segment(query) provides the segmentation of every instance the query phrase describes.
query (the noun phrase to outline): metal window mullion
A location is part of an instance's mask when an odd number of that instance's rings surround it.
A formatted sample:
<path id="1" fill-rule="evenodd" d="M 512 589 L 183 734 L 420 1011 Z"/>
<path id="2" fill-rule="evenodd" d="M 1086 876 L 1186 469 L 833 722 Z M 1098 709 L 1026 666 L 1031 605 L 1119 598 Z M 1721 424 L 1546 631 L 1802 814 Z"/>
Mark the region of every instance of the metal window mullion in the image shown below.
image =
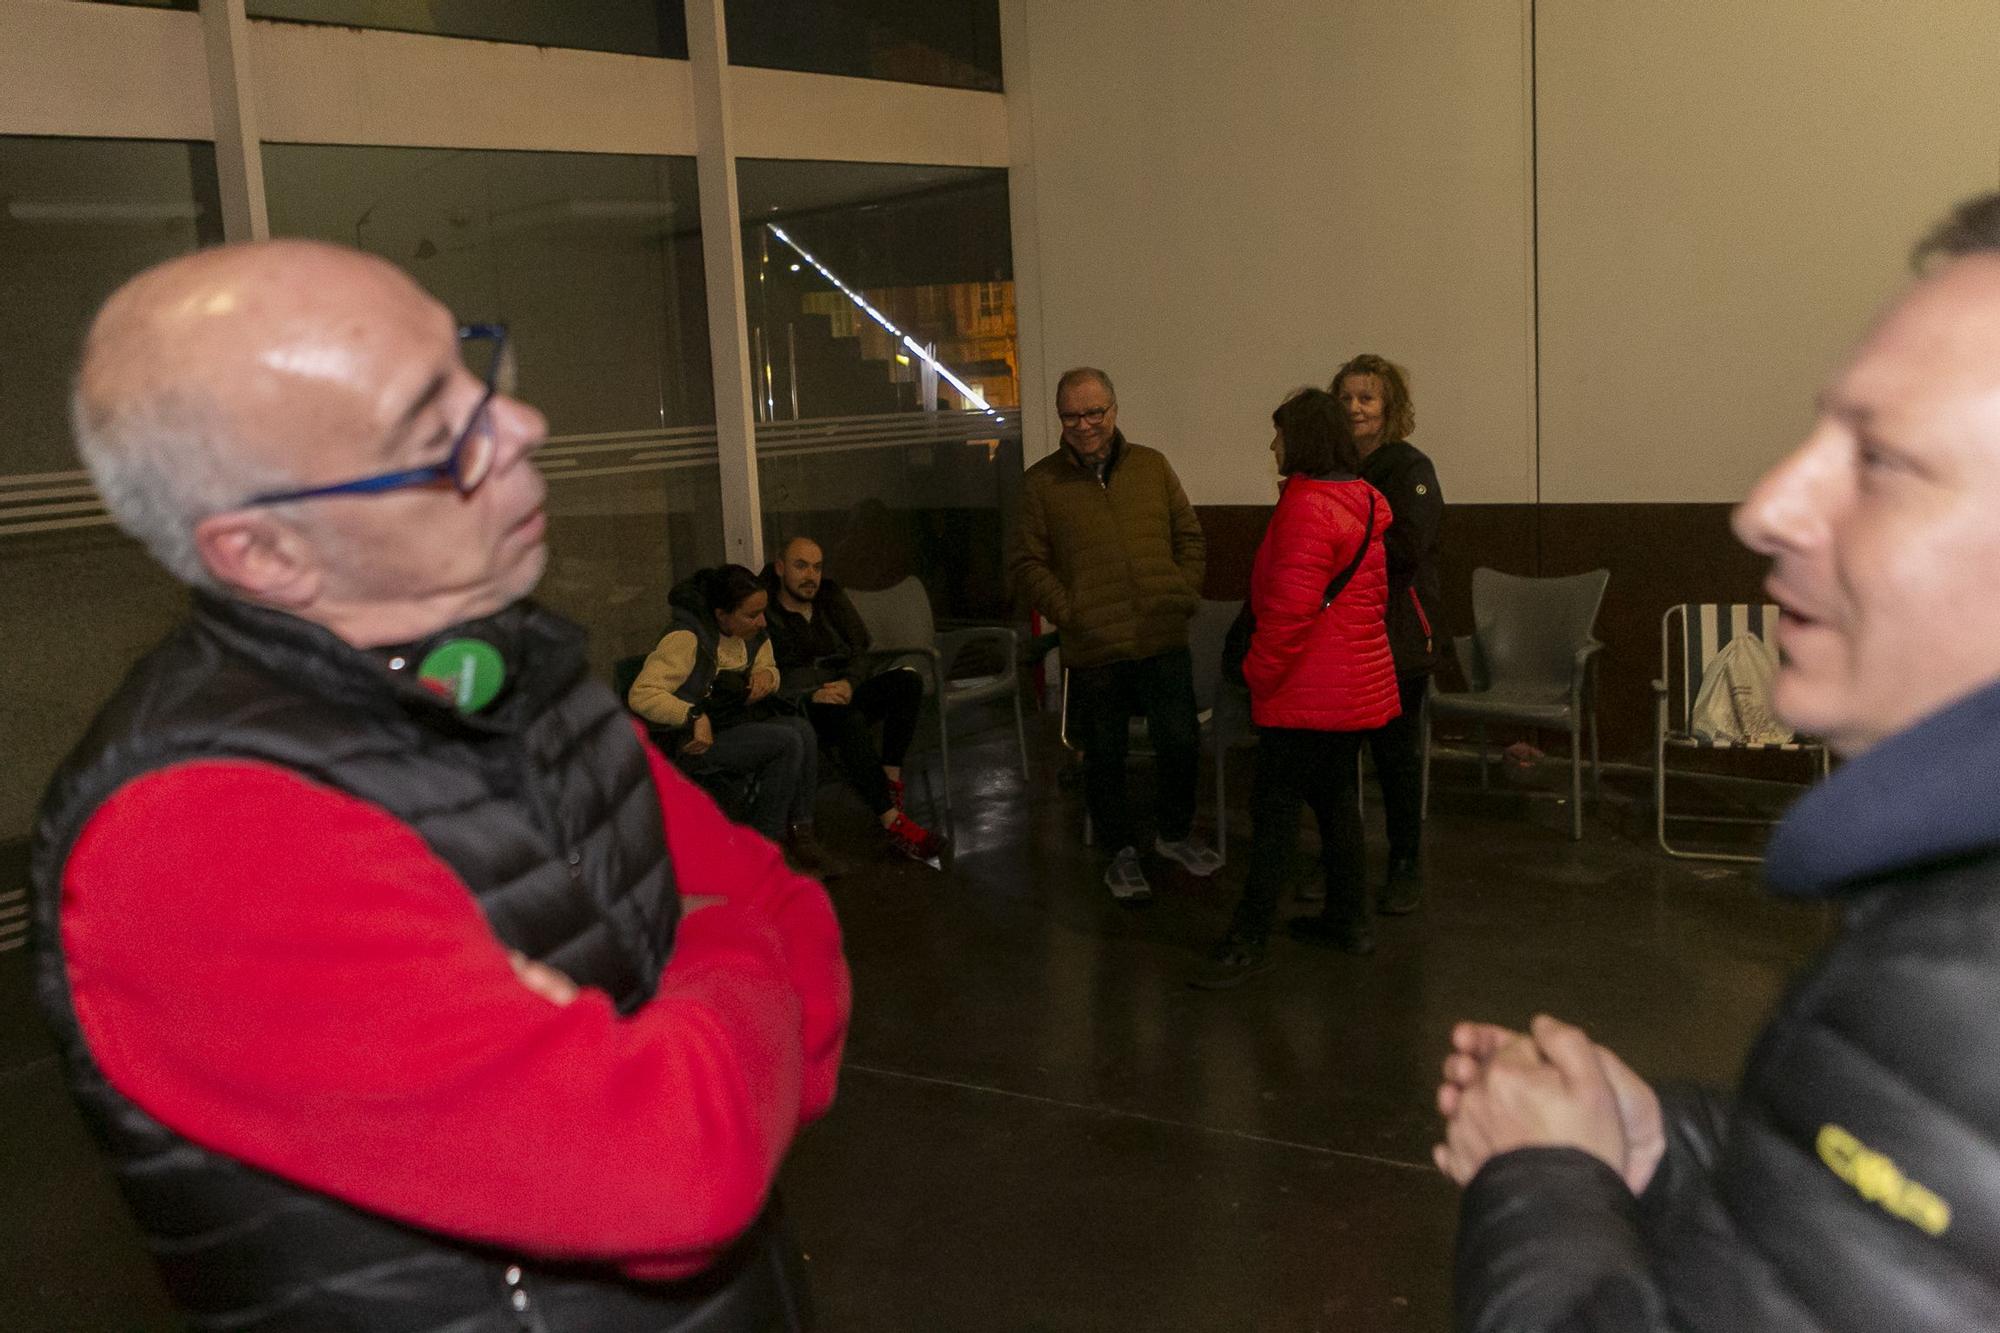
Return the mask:
<path id="1" fill-rule="evenodd" d="M 729 71 L 724 0 L 688 0 L 685 13 L 693 87 L 697 169 L 725 545 L 728 560 L 754 568 L 762 563 L 761 507 L 756 463 L 752 384 L 737 177 L 729 99 Z"/>
<path id="2" fill-rule="evenodd" d="M 268 239 L 269 227 L 257 111 L 255 104 L 249 24 L 244 0 L 199 0 L 215 138 L 214 143 L 225 240 L 232 242 Z"/>

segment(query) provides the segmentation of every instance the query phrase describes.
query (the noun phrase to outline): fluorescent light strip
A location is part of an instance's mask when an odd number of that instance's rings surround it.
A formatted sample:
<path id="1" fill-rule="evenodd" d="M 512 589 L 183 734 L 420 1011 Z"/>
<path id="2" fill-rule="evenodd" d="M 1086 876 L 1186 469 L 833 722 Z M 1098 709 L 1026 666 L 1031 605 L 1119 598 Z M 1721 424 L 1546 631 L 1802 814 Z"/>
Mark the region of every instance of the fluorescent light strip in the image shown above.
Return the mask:
<path id="1" fill-rule="evenodd" d="M 998 418 L 1003 414 L 988 406 L 981 393 L 967 384 L 907 334 L 902 331 L 811 254 L 796 242 L 778 224 L 766 223 L 767 229 L 797 253 L 848 299 L 892 335 L 898 338 L 911 353 L 924 361 L 978 409 Z"/>

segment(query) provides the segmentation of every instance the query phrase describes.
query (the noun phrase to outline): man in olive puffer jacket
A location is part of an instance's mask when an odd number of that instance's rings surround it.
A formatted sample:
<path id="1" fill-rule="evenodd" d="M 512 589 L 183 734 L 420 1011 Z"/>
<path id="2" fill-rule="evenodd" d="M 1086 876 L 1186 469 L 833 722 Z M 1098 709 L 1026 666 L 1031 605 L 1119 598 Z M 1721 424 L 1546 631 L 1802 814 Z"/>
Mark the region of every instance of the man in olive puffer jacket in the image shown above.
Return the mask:
<path id="1" fill-rule="evenodd" d="M 1737 535 L 1774 562 L 1766 589 L 1781 611 L 1777 712 L 1851 761 L 1796 805 L 1770 843 L 1765 875 L 1776 892 L 1840 903 L 1846 931 L 1794 987 L 1751 1054 L 1737 1096 L 1650 1087 L 1577 1029 L 1543 1016 L 1527 1035 L 1469 1023 L 1454 1031 L 1438 1101 L 1448 1121 L 1437 1164 L 1465 1187 L 1457 1266 L 1459 1327 L 1471 1330 L 1964 1330 L 2000 1328 L 2000 806 L 2000 601 L 1991 591 L 2000 570 L 2000 467 L 2000 194 L 1967 202 L 1917 250 L 1925 275 L 1886 313 L 1824 394 L 1813 431 L 1736 512 Z"/>
<path id="2" fill-rule="evenodd" d="M 1084 745 L 1087 804 L 1101 845 L 1112 855 L 1104 881 L 1121 903 L 1144 902 L 1150 895 L 1126 810 L 1125 769 L 1130 719 L 1143 713 L 1157 759 L 1156 851 L 1199 877 L 1212 875 L 1222 864 L 1220 855 L 1191 836 L 1200 751 L 1187 625 L 1200 600 L 1206 549 L 1199 522 L 1168 460 L 1157 451 L 1128 441 L 1118 429 L 1115 391 L 1104 371 L 1079 367 L 1062 375 L 1056 396 L 1064 446 L 1027 470 L 1011 570 L 1020 595 L 1060 627 L 1062 651 L 1071 673 L 1072 730 Z"/>

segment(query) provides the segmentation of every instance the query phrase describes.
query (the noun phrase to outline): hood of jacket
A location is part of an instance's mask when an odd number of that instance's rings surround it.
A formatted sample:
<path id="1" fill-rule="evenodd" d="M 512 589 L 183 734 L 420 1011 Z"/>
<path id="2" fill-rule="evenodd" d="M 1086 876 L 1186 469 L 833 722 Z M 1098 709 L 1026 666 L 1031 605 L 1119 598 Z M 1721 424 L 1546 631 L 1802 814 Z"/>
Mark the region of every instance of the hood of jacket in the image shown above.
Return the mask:
<path id="1" fill-rule="evenodd" d="M 691 577 L 675 584 L 670 590 L 667 599 L 670 607 L 676 612 L 684 612 L 698 622 L 713 622 L 713 617 L 709 615 L 705 600 L 695 579 Z"/>
<path id="2" fill-rule="evenodd" d="M 1990 794 L 2000 790 L 2000 681 L 1928 717 L 1839 768 L 1830 779 L 1802 797 L 1775 832 L 1767 851 L 1765 878 L 1775 892 L 1798 897 L 1828 897 L 1895 872 L 2000 848 L 2000 805 Z"/>

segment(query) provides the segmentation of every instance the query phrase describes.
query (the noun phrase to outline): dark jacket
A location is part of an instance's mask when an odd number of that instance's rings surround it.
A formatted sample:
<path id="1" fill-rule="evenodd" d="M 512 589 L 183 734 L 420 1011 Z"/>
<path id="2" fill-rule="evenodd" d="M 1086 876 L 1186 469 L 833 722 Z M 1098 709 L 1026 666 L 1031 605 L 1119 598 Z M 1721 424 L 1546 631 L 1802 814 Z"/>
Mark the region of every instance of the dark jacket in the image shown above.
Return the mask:
<path id="1" fill-rule="evenodd" d="M 1389 587 L 1388 612 L 1389 639 L 1398 677 L 1428 675 L 1436 668 L 1440 643 L 1441 584 L 1437 561 L 1444 501 L 1433 464 L 1423 452 L 1404 440 L 1379 445 L 1363 462 L 1361 473 L 1387 500 L 1396 517 L 1386 536 Z"/>
<path id="2" fill-rule="evenodd" d="M 1255 625 L 1243 668 L 1255 724 L 1262 726 L 1329 731 L 1367 731 L 1391 722 L 1401 712 L 1394 668 L 1384 629 L 1386 582 L 1384 535 L 1393 518 L 1387 504 L 1364 482 L 1349 474 L 1330 479 L 1298 475 L 1286 478 L 1281 497 L 1254 559 L 1250 595 Z M 1360 553 L 1360 562 L 1332 602 L 1325 600 L 1328 587 Z"/>
<path id="3" fill-rule="evenodd" d="M 688 704 L 708 704 L 712 725 L 721 726 L 738 719 L 734 715 L 742 711 L 742 697 L 747 691 L 748 666 L 742 682 L 730 682 L 724 698 L 711 698 L 718 693 L 717 648 L 723 638 L 714 615 L 709 610 L 696 583 L 691 578 L 672 587 L 668 600 L 673 615 L 667 633 L 686 631 L 695 635 L 696 653 L 694 668 L 673 693 Z M 746 641 L 747 661 L 754 667 L 759 650 L 769 637 L 768 628 Z"/>
<path id="4" fill-rule="evenodd" d="M 509 686 L 486 712 L 466 716 L 318 627 L 277 612 L 200 596 L 194 618 L 139 664 L 53 781 L 38 823 L 34 856 L 38 998 L 63 1050 L 70 1085 L 160 1263 L 170 1291 L 194 1327 L 254 1332 L 330 1328 L 497 1333 L 526 1326 L 522 1310 L 540 1310 L 538 1328 L 612 1330 L 783 1328 L 792 1254 L 766 1221 L 718 1267 L 685 1284 L 633 1284 L 608 1267 L 545 1264 L 396 1224 L 200 1147 L 156 1120 L 110 1085 L 92 1057 L 74 1011 L 60 925 L 62 870 L 79 832 L 104 799 L 130 780 L 186 760 L 227 756 L 267 762 L 369 802 L 408 824 L 475 894 L 500 942 L 609 994 L 622 1014 L 653 997 L 676 933 L 680 900 L 645 754 L 614 696 L 588 676 L 581 632 L 525 602 L 453 633 L 495 643 L 507 665 Z M 733 1306 L 749 1324 L 718 1316 Z"/>
<path id="5" fill-rule="evenodd" d="M 2000 804 L 2000 684 L 1975 694 L 1864 754 L 1798 803 L 1770 844 L 1766 877 L 1777 892 L 1840 902 L 1846 931 L 1796 984 L 1753 1049 L 1735 1102 L 1688 1088 L 1663 1093 L 1669 1151 L 1643 1197 L 1635 1200 L 1608 1168 L 1576 1150 L 1526 1149 L 1490 1160 L 1465 1193 L 1457 1262 L 1459 1327 L 1469 1330 L 1725 1330 L 1941 1333 L 2000 1328 Z"/>
<path id="6" fill-rule="evenodd" d="M 764 720 L 793 710 L 781 695 L 749 703 L 750 681 L 769 638 L 768 629 L 745 640 L 746 659 L 744 669 L 719 670 L 719 650 L 724 640 L 719 626 L 692 578 L 669 591 L 672 621 L 627 688 L 627 704 L 646 724 L 650 738 L 678 763 L 682 747 L 692 735 L 695 716 L 706 716 L 716 732 L 743 722 Z M 769 659 L 763 665 L 777 671 Z"/>
<path id="7" fill-rule="evenodd" d="M 766 614 L 767 630 L 781 677 L 780 697 L 800 700 L 837 679 L 858 685 L 867 673 L 865 655 L 873 642 L 866 626 L 838 582 L 823 577 L 813 600 L 812 618 L 786 609 L 781 602 L 782 583 L 775 568 L 768 565 L 761 575 L 770 598 Z"/>
<path id="8" fill-rule="evenodd" d="M 1086 667 L 1150 657 L 1188 644 L 1188 623 L 1199 603 L 1205 567 L 1205 544 L 1199 521 L 1170 464 L 1160 452 L 1128 441 L 1119 433 L 1101 479 L 1065 445 L 1027 470 L 1010 568 L 1018 595 L 1061 627 L 1064 659 L 1069 666 Z"/>

